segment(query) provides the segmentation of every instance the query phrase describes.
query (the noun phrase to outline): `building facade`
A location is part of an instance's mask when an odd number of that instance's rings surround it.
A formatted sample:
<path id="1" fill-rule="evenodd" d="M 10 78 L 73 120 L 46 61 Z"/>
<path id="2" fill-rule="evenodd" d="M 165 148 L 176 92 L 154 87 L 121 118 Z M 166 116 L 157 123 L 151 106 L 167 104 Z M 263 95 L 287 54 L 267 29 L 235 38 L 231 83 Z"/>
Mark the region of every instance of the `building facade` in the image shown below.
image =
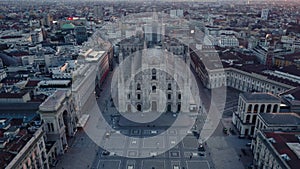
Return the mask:
<path id="1" fill-rule="evenodd" d="M 224 86 L 231 87 L 244 92 L 268 92 L 274 94 L 278 94 L 297 86 L 299 82 L 292 81 L 289 79 L 283 79 L 281 76 L 275 75 L 276 71 L 269 71 L 264 65 L 242 63 L 236 64 L 234 59 L 223 59 L 215 48 L 214 46 L 201 45 L 192 48 L 191 57 L 191 65 L 195 71 L 196 75 L 200 78 L 205 87 L 211 89 L 218 88 Z"/>
<path id="2" fill-rule="evenodd" d="M 197 111 L 199 101 L 192 101 L 190 91 L 190 81 L 189 74 L 182 74 L 182 72 L 187 73 L 188 66 L 182 65 L 183 61 L 182 55 L 178 55 L 169 59 L 166 54 L 160 50 L 152 49 L 137 51 L 135 54 L 123 58 L 123 53 L 120 53 L 119 58 L 119 70 L 115 85 L 118 89 L 117 93 L 113 94 L 117 102 L 118 107 L 121 112 L 158 112 L 190 112 Z"/>
<path id="3" fill-rule="evenodd" d="M 300 158 L 300 153 L 298 148 L 299 146 L 299 132 L 281 132 L 263 131 L 259 131 L 256 138 L 256 145 L 254 151 L 254 164 L 256 168 L 261 168 L 266 169 L 264 168 L 281 169 L 295 169 L 299 167 L 300 163 L 299 156 Z"/>
<path id="4" fill-rule="evenodd" d="M 76 118 L 75 107 L 72 99 L 70 90 L 56 90 L 53 94 L 46 99 L 39 107 L 39 113 L 41 117 L 45 124 L 45 128 L 44 129 L 47 135 L 47 141 L 57 142 L 57 154 L 64 154 L 65 149 L 68 147 L 67 137 L 72 137 L 77 130 L 76 126 L 77 120 Z"/>
<path id="5" fill-rule="evenodd" d="M 237 111 L 233 113 L 232 121 L 234 125 L 235 125 L 239 132 L 240 136 L 253 136 L 255 131 L 255 126 L 257 118 L 258 113 L 275 113 L 279 112 L 280 106 L 280 99 L 271 94 L 267 93 L 242 93 L 239 97 L 238 106 Z"/>
<path id="6" fill-rule="evenodd" d="M 43 127 L 39 128 L 27 142 L 25 146 L 21 149 L 13 159 L 6 167 L 6 169 L 25 169 L 34 168 L 45 169 L 49 169 L 48 159 L 47 158 L 45 142 L 44 137 L 44 130 L 43 132 L 42 128 Z"/>

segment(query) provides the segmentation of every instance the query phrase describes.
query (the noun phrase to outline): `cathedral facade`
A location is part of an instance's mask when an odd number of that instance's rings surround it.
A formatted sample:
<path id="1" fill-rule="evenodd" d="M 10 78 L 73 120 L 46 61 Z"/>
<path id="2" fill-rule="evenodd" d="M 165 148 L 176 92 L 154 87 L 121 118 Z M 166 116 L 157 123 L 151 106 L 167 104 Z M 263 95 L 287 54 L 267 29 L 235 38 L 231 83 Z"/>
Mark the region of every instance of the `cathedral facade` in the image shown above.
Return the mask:
<path id="1" fill-rule="evenodd" d="M 189 69 L 190 61 L 188 56 L 186 60 L 183 55 L 176 55 L 166 50 L 161 46 L 157 46 L 153 48 L 147 48 L 146 41 L 144 44 L 144 49 L 135 52 L 125 57 L 121 51 L 119 54 L 119 66 L 113 79 L 114 87 L 117 91 L 113 95 L 114 100 L 120 112 L 186 112 L 197 111 L 199 101 L 193 97 L 192 90 L 196 90 L 197 87 L 191 85 L 192 77 Z"/>

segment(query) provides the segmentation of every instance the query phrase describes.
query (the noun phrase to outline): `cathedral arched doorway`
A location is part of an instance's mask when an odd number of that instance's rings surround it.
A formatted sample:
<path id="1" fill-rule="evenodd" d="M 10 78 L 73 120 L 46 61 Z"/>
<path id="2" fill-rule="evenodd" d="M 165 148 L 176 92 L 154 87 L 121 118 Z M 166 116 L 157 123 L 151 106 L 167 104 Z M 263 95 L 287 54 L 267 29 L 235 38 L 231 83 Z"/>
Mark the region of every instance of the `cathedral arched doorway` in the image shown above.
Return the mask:
<path id="1" fill-rule="evenodd" d="M 141 111 L 142 109 L 141 104 L 138 104 L 137 107 L 137 111 Z"/>
<path id="2" fill-rule="evenodd" d="M 154 92 L 155 94 L 156 90 L 156 86 L 154 85 L 152 85 L 152 92 Z"/>
<path id="3" fill-rule="evenodd" d="M 171 112 L 171 104 L 168 104 L 167 107 L 167 112 Z"/>
<path id="4" fill-rule="evenodd" d="M 177 106 L 177 112 L 180 112 L 181 110 L 181 106 L 180 102 Z"/>
<path id="5" fill-rule="evenodd" d="M 131 112 L 131 105 L 128 105 L 127 108 L 127 112 Z"/>
<path id="6" fill-rule="evenodd" d="M 152 101 L 152 109 L 150 109 L 154 112 L 158 111 L 157 110 L 157 102 L 156 101 Z"/>

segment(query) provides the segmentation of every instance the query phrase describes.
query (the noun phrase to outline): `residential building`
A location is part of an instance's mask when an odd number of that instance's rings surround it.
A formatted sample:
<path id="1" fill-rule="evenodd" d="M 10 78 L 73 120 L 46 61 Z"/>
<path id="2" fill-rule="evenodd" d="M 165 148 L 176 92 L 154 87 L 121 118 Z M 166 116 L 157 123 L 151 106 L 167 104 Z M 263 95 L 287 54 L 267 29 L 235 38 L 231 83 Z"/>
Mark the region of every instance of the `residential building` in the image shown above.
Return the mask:
<path id="1" fill-rule="evenodd" d="M 287 91 L 280 94 L 281 99 L 282 97 L 283 103 L 287 106 L 286 108 L 288 112 L 294 112 L 298 114 L 300 114 L 300 87 L 297 87 L 293 88 Z"/>
<path id="2" fill-rule="evenodd" d="M 0 69 L 3 69 L 4 65 L 2 59 L 0 57 Z M 0 82 L 1 80 L 1 74 L 0 76 Z"/>
<path id="3" fill-rule="evenodd" d="M 269 9 L 262 9 L 261 14 L 261 19 L 266 20 L 268 20 L 269 13 Z"/>
<path id="4" fill-rule="evenodd" d="M 1 69 L 0 70 L 0 81 L 2 81 L 5 77 L 6 79 L 7 75 L 5 71 Z"/>
<path id="5" fill-rule="evenodd" d="M 30 127 L 26 125 L 25 121 L 23 119 L 7 118 L 3 119 L 3 117 L 0 121 L 1 134 L 0 137 L 0 162 L 1 166 L 7 169 L 23 169 L 32 168 L 49 169 L 49 165 L 46 152 L 45 139 L 44 140 L 45 135 L 41 122 L 36 121 L 35 123 L 31 122 L 32 123 Z"/>
<path id="6" fill-rule="evenodd" d="M 277 132 L 265 130 L 266 131 L 259 131 L 256 138 L 256 142 L 254 152 L 254 166 L 257 168 L 263 168 L 284 169 L 298 169 L 300 165 L 300 153 L 299 149 L 300 145 L 300 132 L 295 131 L 281 132 Z"/>
<path id="7" fill-rule="evenodd" d="M 74 32 L 76 39 L 77 44 L 81 45 L 83 42 L 87 41 L 88 37 L 87 34 L 87 30 L 85 26 L 76 26 L 74 30 Z"/>
<path id="8" fill-rule="evenodd" d="M 173 18 L 179 17 L 179 18 L 183 17 L 183 10 L 176 9 L 178 10 L 170 10 L 170 17 Z"/>
<path id="9" fill-rule="evenodd" d="M 103 19 L 104 13 L 103 7 L 99 5 L 95 5 L 94 7 L 94 11 L 93 11 L 95 18 Z"/>

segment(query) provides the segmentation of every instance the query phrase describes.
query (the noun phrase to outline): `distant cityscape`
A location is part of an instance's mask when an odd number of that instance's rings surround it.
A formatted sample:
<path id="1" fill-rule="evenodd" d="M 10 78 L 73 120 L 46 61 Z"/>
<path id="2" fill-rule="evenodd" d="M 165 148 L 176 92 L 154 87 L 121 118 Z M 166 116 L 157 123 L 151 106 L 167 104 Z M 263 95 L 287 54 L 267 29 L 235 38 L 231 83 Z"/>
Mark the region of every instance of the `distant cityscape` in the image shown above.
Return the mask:
<path id="1" fill-rule="evenodd" d="M 16 0 L 0 0 L 0 168 L 15 169 L 177 169 L 299 169 L 300 162 L 300 2 L 293 0 L 260 1 L 244 0 L 145 1 L 126 1 L 58 0 L 54 1 Z"/>

